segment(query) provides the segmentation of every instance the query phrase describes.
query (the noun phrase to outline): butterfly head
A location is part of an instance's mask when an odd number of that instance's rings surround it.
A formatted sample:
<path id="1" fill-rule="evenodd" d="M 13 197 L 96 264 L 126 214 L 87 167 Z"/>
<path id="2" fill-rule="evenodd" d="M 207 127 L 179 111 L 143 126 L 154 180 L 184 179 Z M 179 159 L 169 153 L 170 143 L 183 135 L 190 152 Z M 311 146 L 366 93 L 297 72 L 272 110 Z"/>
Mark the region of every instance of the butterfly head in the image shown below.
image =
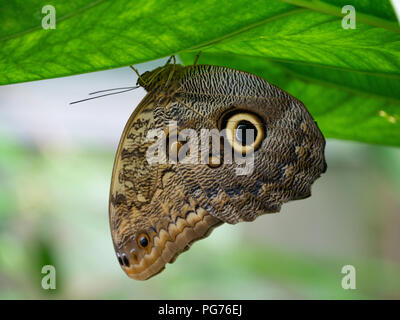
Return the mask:
<path id="1" fill-rule="evenodd" d="M 137 84 L 145 88 L 148 92 L 152 91 L 157 88 L 163 88 L 165 91 L 165 87 L 173 84 L 176 78 L 184 68 L 182 65 L 176 64 L 167 64 L 167 65 L 159 67 L 151 71 L 144 72 L 138 79 Z"/>

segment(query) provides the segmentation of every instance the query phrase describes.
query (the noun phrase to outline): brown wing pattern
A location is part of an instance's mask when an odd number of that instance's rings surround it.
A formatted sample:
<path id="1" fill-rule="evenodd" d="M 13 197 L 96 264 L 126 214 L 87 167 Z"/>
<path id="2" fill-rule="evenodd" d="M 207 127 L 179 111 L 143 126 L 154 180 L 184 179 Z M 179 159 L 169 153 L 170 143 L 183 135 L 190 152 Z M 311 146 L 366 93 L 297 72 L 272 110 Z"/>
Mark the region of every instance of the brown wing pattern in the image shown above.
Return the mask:
<path id="1" fill-rule="evenodd" d="M 176 172 L 178 168 L 168 163 L 164 164 L 149 165 L 145 155 L 148 148 L 153 142 L 146 139 L 148 130 L 158 128 L 166 130 L 167 119 L 165 114 L 166 106 L 161 105 L 154 94 L 149 93 L 137 108 L 130 118 L 125 128 L 118 148 L 114 166 L 110 197 L 110 224 L 115 250 L 122 267 L 130 277 L 141 280 L 146 279 L 161 271 L 167 262 L 171 262 L 183 251 L 188 249 L 191 243 L 208 235 L 214 227 L 218 226 L 221 222 L 206 211 L 207 203 L 205 197 L 196 199 L 190 196 L 190 191 L 184 185 Z M 140 240 L 142 236 L 147 241 L 147 245 L 141 245 Z"/>
<path id="2" fill-rule="evenodd" d="M 302 103 L 282 90 L 270 84 L 263 79 L 248 73 L 222 67 L 201 65 L 188 68 L 177 91 L 175 102 L 169 109 L 172 118 L 179 119 L 178 126 L 183 127 L 187 123 L 193 122 L 199 134 L 201 128 L 213 128 L 222 129 L 218 124 L 224 114 L 249 112 L 258 115 L 264 125 L 265 137 L 260 146 L 254 153 L 254 169 L 251 174 L 238 176 L 235 172 L 236 164 L 223 163 L 220 167 L 214 168 L 204 165 L 181 165 L 179 173 L 186 186 L 193 188 L 192 194 L 205 194 L 214 210 L 208 210 L 211 214 L 225 222 L 232 223 L 243 221 L 251 221 L 261 214 L 280 211 L 281 204 L 291 200 L 306 198 L 311 195 L 310 186 L 326 169 L 324 154 L 325 140 L 313 119 Z"/>
<path id="3" fill-rule="evenodd" d="M 222 67 L 203 65 L 186 67 L 168 65 L 142 75 L 140 82 L 149 92 L 129 119 L 122 136 L 115 160 L 110 196 L 110 223 L 114 244 L 119 262 L 126 273 L 132 278 L 142 280 L 161 272 L 167 262 L 173 262 L 179 253 L 188 249 L 191 243 L 208 235 L 212 229 L 223 222 L 234 223 L 253 220 L 261 214 L 279 211 L 282 203 L 311 196 L 311 185 L 326 169 L 324 154 L 325 140 L 313 119 L 300 101 L 255 75 Z M 237 171 L 238 163 L 225 161 L 226 154 L 209 154 L 212 158 L 216 156 L 222 161 L 216 165 L 201 163 L 175 163 L 149 164 L 146 158 L 146 151 L 153 142 L 146 139 L 149 129 L 159 129 L 166 133 L 170 132 L 167 127 L 171 120 L 176 121 L 178 133 L 188 128 L 194 130 L 200 142 L 205 129 L 229 132 L 233 127 L 231 145 L 226 144 L 234 156 L 243 148 L 253 148 L 254 161 L 250 173 L 238 176 Z M 242 125 L 256 129 L 256 140 L 248 147 L 244 140 L 235 141 L 238 128 Z M 199 161 L 204 155 L 199 148 L 197 157 Z M 170 140 L 165 138 L 168 156 Z"/>

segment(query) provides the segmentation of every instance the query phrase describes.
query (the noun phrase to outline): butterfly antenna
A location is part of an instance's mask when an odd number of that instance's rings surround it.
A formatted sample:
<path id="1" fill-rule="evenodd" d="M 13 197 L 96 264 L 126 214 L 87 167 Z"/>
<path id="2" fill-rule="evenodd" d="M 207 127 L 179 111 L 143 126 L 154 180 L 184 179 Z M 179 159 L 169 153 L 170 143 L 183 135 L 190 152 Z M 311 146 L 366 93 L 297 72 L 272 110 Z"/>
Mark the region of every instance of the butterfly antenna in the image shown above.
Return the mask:
<path id="1" fill-rule="evenodd" d="M 133 65 L 129 66 L 137 75 L 140 80 L 147 85 L 149 84 L 145 81 L 144 80 L 141 76 L 141 75 L 137 69 L 133 67 Z"/>
<path id="2" fill-rule="evenodd" d="M 140 86 L 133 86 L 131 87 L 124 87 L 109 89 L 102 90 L 89 93 L 89 95 L 91 95 L 105 92 L 109 91 L 118 90 L 127 90 L 125 89 L 132 90 L 137 88 Z M 121 93 L 119 92 L 115 93 L 112 94 L 114 94 Z M 121 91 L 124 92 L 126 91 Z"/>
<path id="3" fill-rule="evenodd" d="M 134 90 L 135 89 L 139 88 L 139 86 L 134 86 L 132 87 L 125 87 L 109 89 L 97 91 L 89 93 L 89 95 L 95 94 L 112 91 L 117 90 L 121 90 L 123 91 L 109 93 L 101 95 L 94 97 L 92 97 L 76 101 L 70 103 L 71 105 L 74 104 L 90 100 L 95 99 L 106 96 L 122 93 Z"/>

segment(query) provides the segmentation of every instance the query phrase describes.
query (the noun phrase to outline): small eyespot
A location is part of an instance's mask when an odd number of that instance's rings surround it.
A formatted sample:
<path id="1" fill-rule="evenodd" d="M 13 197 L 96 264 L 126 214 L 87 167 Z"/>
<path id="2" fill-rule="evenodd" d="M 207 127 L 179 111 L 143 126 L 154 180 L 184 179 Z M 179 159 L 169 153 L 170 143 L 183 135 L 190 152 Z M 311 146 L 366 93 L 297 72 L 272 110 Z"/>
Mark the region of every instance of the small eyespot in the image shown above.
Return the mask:
<path id="1" fill-rule="evenodd" d="M 130 265 L 129 261 L 125 253 L 123 253 L 122 256 L 122 260 L 123 264 L 127 267 L 131 266 Z"/>
<path id="2" fill-rule="evenodd" d="M 120 265 L 123 266 L 123 262 L 121 257 L 119 253 L 117 253 L 117 258 Z"/>
<path id="3" fill-rule="evenodd" d="M 144 249 L 148 249 L 149 247 L 149 238 L 147 234 L 143 233 L 139 235 L 138 239 L 138 243 L 139 247 L 143 248 Z"/>
<path id="4" fill-rule="evenodd" d="M 249 113 L 245 113 L 239 112 L 229 117 L 226 121 L 226 137 L 228 141 L 234 150 L 243 154 L 256 149 L 261 145 L 261 143 L 264 138 L 264 128 L 262 123 L 259 117 L 253 114 Z"/>

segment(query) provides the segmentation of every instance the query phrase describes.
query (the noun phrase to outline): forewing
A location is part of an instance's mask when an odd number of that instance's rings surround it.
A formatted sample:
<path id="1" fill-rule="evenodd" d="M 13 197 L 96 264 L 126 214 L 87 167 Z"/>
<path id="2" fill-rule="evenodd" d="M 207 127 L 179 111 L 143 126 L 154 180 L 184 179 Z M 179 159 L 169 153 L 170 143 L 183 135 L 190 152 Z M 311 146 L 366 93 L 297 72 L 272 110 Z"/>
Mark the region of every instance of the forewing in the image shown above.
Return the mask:
<path id="1" fill-rule="evenodd" d="M 264 124 L 265 136 L 260 146 L 254 153 L 254 167 L 249 175 L 237 175 L 238 163 L 224 163 L 216 168 L 201 164 L 180 164 L 178 173 L 184 182 L 185 188 L 195 197 L 207 199 L 207 209 L 211 214 L 225 222 L 234 223 L 253 220 L 258 216 L 265 213 L 278 212 L 283 202 L 311 196 L 311 185 L 326 169 L 324 154 L 325 140 L 314 120 L 301 102 L 263 79 L 251 74 L 222 67 L 201 65 L 188 67 L 176 93 L 176 97 L 168 111 L 170 117 L 177 120 L 180 128 L 190 127 L 195 129 L 200 137 L 202 129 L 222 129 L 219 124 L 223 115 L 232 112 L 248 112 L 258 115 Z"/>

